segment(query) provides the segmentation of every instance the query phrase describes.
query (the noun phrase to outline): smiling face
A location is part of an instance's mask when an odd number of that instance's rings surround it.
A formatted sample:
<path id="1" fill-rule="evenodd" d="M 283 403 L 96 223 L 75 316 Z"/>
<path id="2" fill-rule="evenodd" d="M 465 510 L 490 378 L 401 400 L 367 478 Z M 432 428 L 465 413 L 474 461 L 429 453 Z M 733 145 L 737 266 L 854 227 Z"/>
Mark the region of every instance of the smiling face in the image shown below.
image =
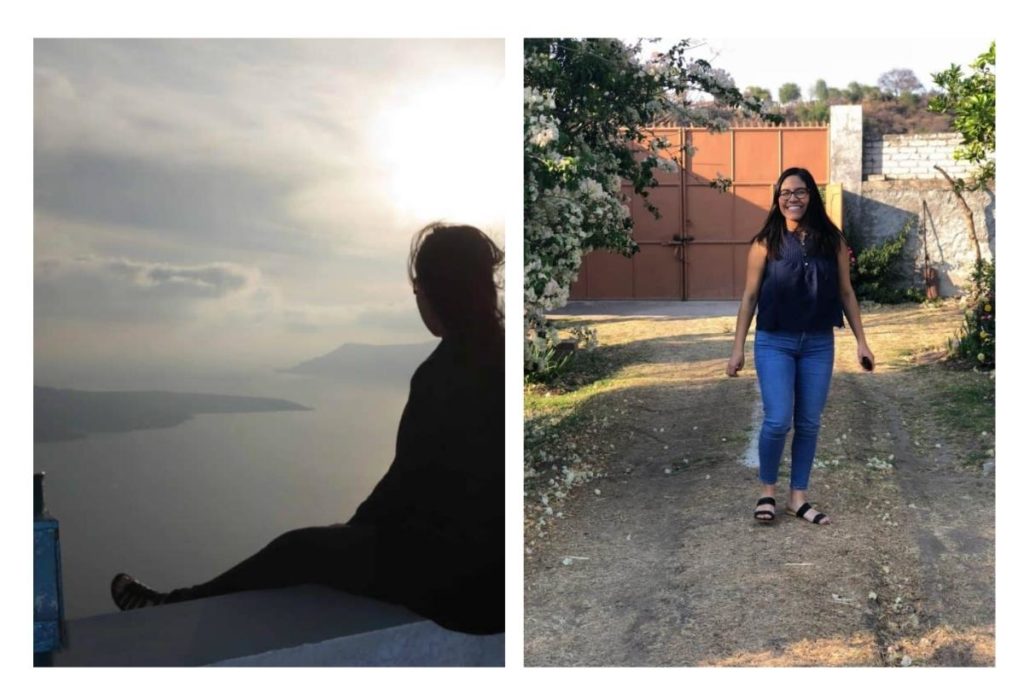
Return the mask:
<path id="1" fill-rule="evenodd" d="M 782 183 L 778 198 L 778 205 L 781 212 L 790 227 L 795 227 L 804 216 L 807 210 L 809 198 L 809 193 L 812 189 L 807 187 L 803 179 L 798 175 L 789 175 Z"/>

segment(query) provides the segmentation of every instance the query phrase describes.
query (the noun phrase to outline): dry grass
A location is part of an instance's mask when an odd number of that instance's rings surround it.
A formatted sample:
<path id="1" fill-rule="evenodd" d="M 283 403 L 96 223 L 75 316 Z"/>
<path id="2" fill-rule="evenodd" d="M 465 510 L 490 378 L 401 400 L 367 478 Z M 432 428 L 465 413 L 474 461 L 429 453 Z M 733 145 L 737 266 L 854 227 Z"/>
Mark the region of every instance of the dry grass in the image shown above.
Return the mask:
<path id="1" fill-rule="evenodd" d="M 837 522 L 828 532 L 788 517 L 769 530 L 754 524 L 747 511 L 752 504 L 751 473 L 737 462 L 755 427 L 751 410 L 757 400 L 750 335 L 741 379 L 727 379 L 724 372 L 733 337 L 731 317 L 680 320 L 605 318 L 585 321 L 597 328 L 603 356 L 563 385 L 528 387 L 526 406 L 527 663 L 545 665 L 824 666 L 987 665 L 994 661 L 990 623 L 991 479 L 980 476 L 980 467 L 952 469 L 982 432 L 994 432 L 992 381 L 986 374 L 952 371 L 942 361 L 946 342 L 963 317 L 956 304 L 873 307 L 862 316 L 877 365 L 873 375 L 860 371 L 850 330 L 838 330 L 835 375 L 819 443 L 814 495 Z M 962 478 L 955 518 L 948 518 L 948 485 L 959 486 Z M 931 557 L 917 544 L 923 536 L 936 539 Z M 940 409 L 954 410 L 965 419 L 946 418 Z M 564 559 L 577 556 L 589 559 L 565 565 Z M 893 463 L 895 467 L 876 469 L 871 463 Z M 956 580 L 970 570 L 971 584 Z M 950 623 L 943 631 L 925 624 Z"/>
<path id="2" fill-rule="evenodd" d="M 993 627 L 976 627 L 957 630 L 946 625 L 931 630 L 918 638 L 901 640 L 898 645 L 907 656 L 911 657 L 914 663 L 922 665 L 951 667 L 956 666 L 995 666 L 995 636 Z"/>
<path id="3" fill-rule="evenodd" d="M 802 640 L 788 645 L 780 651 L 764 651 L 736 654 L 720 660 L 701 662 L 700 666 L 727 667 L 772 667 L 811 666 L 832 667 L 855 666 L 871 666 L 877 664 L 877 650 L 873 634 L 869 632 L 859 632 L 846 637 L 811 640 Z"/>
<path id="4" fill-rule="evenodd" d="M 860 632 L 847 637 L 799 641 L 788 645 L 780 651 L 764 651 L 736 654 L 720 660 L 702 662 L 700 666 L 731 667 L 820 666 L 825 667 L 872 666 L 877 664 L 877 652 L 874 634 L 870 632 Z M 902 639 L 888 648 L 894 655 L 893 664 L 901 666 L 933 666 L 946 667 L 969 666 L 995 666 L 995 639 L 992 627 L 977 627 L 958 630 L 945 626 L 930 630 L 920 637 Z"/>

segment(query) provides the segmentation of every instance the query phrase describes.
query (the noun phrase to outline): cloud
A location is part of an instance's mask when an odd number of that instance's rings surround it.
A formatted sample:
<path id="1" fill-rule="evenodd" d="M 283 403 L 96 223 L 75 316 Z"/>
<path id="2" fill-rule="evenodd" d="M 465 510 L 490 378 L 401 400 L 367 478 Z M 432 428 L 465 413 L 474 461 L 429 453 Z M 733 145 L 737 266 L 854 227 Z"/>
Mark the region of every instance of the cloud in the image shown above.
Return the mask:
<path id="1" fill-rule="evenodd" d="M 78 219 L 107 220 L 128 225 L 207 231 L 215 238 L 223 234 L 240 237 L 236 225 L 249 223 L 256 234 L 306 231 L 345 243 L 367 244 L 374 232 L 402 231 L 412 221 L 454 216 L 469 201 L 488 207 L 495 203 L 481 173 L 457 175 L 477 158 L 473 148 L 452 146 L 454 138 L 472 139 L 489 135 L 497 114 L 503 50 L 501 41 L 447 40 L 230 40 L 37 40 L 35 50 L 35 133 L 37 205 Z M 476 208 L 460 220 L 475 220 Z"/>
<path id="2" fill-rule="evenodd" d="M 172 165 L 202 164 L 224 166 L 249 172 L 270 169 L 285 175 L 313 175 L 348 159 L 359 134 L 358 127 L 339 118 L 316 115 L 325 109 L 326 94 L 316 87 L 315 79 L 323 77 L 328 64 L 303 69 L 287 56 L 287 44 L 266 43 L 261 51 L 245 41 L 122 41 L 43 40 L 36 43 L 35 98 L 36 148 L 108 154 L 122 158 L 149 159 Z M 346 76 L 336 73 L 333 81 L 343 85 Z"/>
<path id="3" fill-rule="evenodd" d="M 153 291 L 160 291 L 163 295 L 205 298 L 218 298 L 242 289 L 249 284 L 250 274 L 232 264 L 215 264 L 200 266 L 175 266 L 131 263 L 124 261 L 109 263 L 107 267 L 112 273 L 120 275 L 133 282 L 135 286 Z"/>
<path id="4" fill-rule="evenodd" d="M 182 165 L 197 163 L 218 165 L 251 172 L 268 170 L 295 178 L 318 177 L 328 172 L 359 167 L 380 143 L 367 134 L 378 111 L 442 73 L 479 69 L 500 77 L 503 55 L 502 41 L 425 40 L 37 40 L 35 46 L 35 137 L 37 147 L 48 150 L 77 150 Z"/>
<path id="5" fill-rule="evenodd" d="M 373 301 L 342 301 L 319 304 L 290 299 L 258 269 L 234 263 L 174 264 L 92 257 L 72 259 L 48 258 L 36 262 L 36 318 L 60 318 L 177 323 L 186 320 L 218 330 L 235 329 L 244 337 L 246 330 L 277 328 L 300 332 L 342 334 L 345 329 L 361 329 L 360 336 L 420 332 L 422 325 L 411 296 L 404 297 L 400 303 Z"/>
<path id="6" fill-rule="evenodd" d="M 411 341 L 426 336 L 412 301 L 404 264 L 412 232 L 437 214 L 440 196 L 471 197 L 489 208 L 499 205 L 459 179 L 464 172 L 487 176 L 476 169 L 480 135 L 489 134 L 494 118 L 476 104 L 495 101 L 505 54 L 501 40 L 40 40 L 35 40 L 34 153 L 36 350 L 44 349 L 49 363 L 82 353 L 87 342 L 96 357 L 148 356 L 161 347 L 168 358 L 187 352 L 234 363 L 243 353 L 264 358 L 322 353 L 345 341 L 376 343 Z"/>
<path id="7" fill-rule="evenodd" d="M 63 317 L 84 320 L 152 321 L 157 320 L 171 321 L 193 318 L 200 313 L 197 304 L 213 300 L 225 301 L 257 290 L 262 279 L 258 270 L 231 263 L 216 263 L 189 265 L 138 262 L 122 259 L 106 259 L 93 257 L 70 260 L 48 259 L 36 263 L 35 296 L 35 314 L 37 318 Z"/>
<path id="8" fill-rule="evenodd" d="M 292 228 L 276 197 L 289 190 L 289 181 L 261 173 L 230 172 L 226 169 L 207 165 L 173 168 L 154 160 L 125 158 L 86 152 L 57 153 L 37 151 L 35 159 L 35 205 L 37 211 L 73 221 L 122 226 L 124 234 L 149 231 L 161 232 L 181 244 L 198 244 L 210 249 L 226 248 L 267 252 L 315 250 L 313 237 Z"/>

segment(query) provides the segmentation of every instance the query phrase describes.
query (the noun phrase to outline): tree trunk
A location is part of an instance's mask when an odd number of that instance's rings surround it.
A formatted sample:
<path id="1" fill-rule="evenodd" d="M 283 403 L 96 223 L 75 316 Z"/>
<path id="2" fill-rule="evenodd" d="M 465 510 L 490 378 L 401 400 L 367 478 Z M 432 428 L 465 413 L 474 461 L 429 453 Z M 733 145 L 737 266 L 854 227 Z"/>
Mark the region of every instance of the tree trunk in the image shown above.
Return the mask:
<path id="1" fill-rule="evenodd" d="M 969 236 L 975 251 L 976 259 L 976 263 L 982 262 L 982 256 L 972 211 L 964 198 L 961 187 L 944 169 L 937 165 L 933 167 L 942 174 L 950 184 L 951 188 L 956 196 L 969 227 Z"/>

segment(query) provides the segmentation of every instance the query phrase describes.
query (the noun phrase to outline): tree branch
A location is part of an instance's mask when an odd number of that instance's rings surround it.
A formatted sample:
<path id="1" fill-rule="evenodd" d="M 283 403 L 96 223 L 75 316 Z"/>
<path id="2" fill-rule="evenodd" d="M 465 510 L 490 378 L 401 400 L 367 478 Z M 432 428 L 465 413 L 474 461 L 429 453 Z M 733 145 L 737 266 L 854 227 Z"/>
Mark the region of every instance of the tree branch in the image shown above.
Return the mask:
<path id="1" fill-rule="evenodd" d="M 976 263 L 980 263 L 982 260 L 981 252 L 972 211 L 964 198 L 961 184 L 957 183 L 943 168 L 936 164 L 934 168 L 942 174 L 949 183 L 954 193 L 957 198 L 969 227 L 969 236 L 975 251 L 976 259 Z"/>

